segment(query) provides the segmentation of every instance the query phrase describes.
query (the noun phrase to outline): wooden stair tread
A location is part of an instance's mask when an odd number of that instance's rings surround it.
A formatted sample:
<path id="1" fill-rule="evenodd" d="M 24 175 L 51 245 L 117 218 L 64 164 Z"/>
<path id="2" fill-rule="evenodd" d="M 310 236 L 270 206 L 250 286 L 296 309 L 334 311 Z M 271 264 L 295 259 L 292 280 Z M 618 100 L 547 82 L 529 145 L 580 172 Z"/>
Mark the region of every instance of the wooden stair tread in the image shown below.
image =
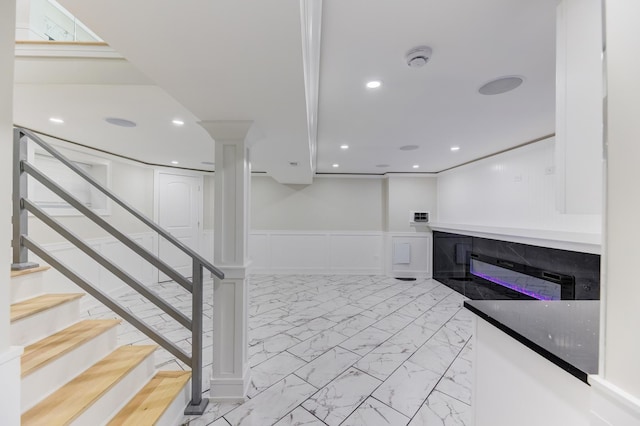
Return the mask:
<path id="1" fill-rule="evenodd" d="M 41 266 L 33 268 L 20 270 L 11 270 L 11 278 L 15 277 L 39 272 L 43 272 L 50 269 L 50 266 L 44 265 L 45 266 Z"/>
<path id="2" fill-rule="evenodd" d="M 64 294 L 48 294 L 37 296 L 36 297 L 12 304 L 10 308 L 10 321 L 13 322 L 27 317 L 67 302 L 77 299 L 84 296 L 84 293 L 66 293 Z"/>
<path id="3" fill-rule="evenodd" d="M 157 349 L 157 345 L 147 345 L 143 346 L 126 346 L 120 347 L 33 407 L 22 415 L 21 425 L 65 425 L 70 423 L 96 401 Z"/>
<path id="4" fill-rule="evenodd" d="M 21 376 L 24 377 L 95 337 L 120 324 L 121 320 L 115 319 L 107 320 L 87 320 L 81 321 L 67 328 L 45 338 L 26 347 L 21 359 Z"/>
<path id="5" fill-rule="evenodd" d="M 139 426 L 154 425 L 160 418 L 182 390 L 191 377 L 191 373 L 186 371 L 160 371 L 132 399 L 108 424 L 110 426 Z"/>

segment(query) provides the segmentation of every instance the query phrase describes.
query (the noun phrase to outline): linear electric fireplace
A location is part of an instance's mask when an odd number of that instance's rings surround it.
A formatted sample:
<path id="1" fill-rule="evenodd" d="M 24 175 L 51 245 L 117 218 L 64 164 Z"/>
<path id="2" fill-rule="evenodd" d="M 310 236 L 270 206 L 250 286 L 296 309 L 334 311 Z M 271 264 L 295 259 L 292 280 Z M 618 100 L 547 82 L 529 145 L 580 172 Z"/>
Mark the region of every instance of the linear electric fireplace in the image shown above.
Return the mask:
<path id="1" fill-rule="evenodd" d="M 600 287 L 600 256 L 595 254 L 571 251 L 479 237 L 438 231 L 433 230 L 433 278 L 471 299 L 497 300 L 501 299 L 576 300 L 598 300 Z"/>
<path id="2" fill-rule="evenodd" d="M 475 253 L 470 253 L 470 273 L 474 276 L 538 300 L 563 300 L 575 298 L 575 280 L 573 276 L 567 275 L 509 261 Z"/>

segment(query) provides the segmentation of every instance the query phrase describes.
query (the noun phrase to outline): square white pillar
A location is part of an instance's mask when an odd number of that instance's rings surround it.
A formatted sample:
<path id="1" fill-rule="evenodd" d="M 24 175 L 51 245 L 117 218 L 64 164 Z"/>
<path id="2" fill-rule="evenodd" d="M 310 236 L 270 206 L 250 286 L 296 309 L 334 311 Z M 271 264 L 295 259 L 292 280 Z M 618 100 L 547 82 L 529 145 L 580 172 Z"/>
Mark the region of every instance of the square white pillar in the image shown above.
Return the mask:
<path id="1" fill-rule="evenodd" d="M 248 361 L 248 289 L 247 276 L 249 267 L 248 250 L 250 188 L 251 176 L 247 134 L 253 122 L 247 121 L 209 121 L 200 123 L 215 139 L 214 250 L 214 264 L 224 272 L 225 279 L 214 278 L 213 329 L 213 360 L 210 396 L 213 400 L 243 400 L 246 396 L 251 379 Z"/>

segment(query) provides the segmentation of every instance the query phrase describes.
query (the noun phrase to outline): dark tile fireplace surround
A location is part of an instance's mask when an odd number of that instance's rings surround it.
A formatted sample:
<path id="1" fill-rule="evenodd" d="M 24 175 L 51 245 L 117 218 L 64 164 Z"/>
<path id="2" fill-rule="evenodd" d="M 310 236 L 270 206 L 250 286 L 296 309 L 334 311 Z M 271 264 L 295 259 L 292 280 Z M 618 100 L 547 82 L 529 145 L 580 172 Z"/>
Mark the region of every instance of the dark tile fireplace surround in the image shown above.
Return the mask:
<path id="1" fill-rule="evenodd" d="M 487 299 L 598 300 L 600 287 L 600 255 L 598 255 L 529 245 L 444 232 L 433 231 L 433 278 L 472 299 Z"/>

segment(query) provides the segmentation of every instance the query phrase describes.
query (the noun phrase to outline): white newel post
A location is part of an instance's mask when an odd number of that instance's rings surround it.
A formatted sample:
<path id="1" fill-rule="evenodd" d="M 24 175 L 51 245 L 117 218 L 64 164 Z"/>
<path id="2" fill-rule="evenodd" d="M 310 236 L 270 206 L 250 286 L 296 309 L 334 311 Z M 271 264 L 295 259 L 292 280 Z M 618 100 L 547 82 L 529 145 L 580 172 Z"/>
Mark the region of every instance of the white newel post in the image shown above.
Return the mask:
<path id="1" fill-rule="evenodd" d="M 214 278 L 213 330 L 213 360 L 210 397 L 215 400 L 241 400 L 245 398 L 250 381 L 250 369 L 248 363 L 248 286 L 247 279 L 249 263 L 248 254 L 249 212 L 251 173 L 250 168 L 247 135 L 252 124 L 252 121 L 204 121 L 200 123 L 215 140 L 215 165 L 214 226 L 214 264 L 224 272 L 225 279 Z"/>

